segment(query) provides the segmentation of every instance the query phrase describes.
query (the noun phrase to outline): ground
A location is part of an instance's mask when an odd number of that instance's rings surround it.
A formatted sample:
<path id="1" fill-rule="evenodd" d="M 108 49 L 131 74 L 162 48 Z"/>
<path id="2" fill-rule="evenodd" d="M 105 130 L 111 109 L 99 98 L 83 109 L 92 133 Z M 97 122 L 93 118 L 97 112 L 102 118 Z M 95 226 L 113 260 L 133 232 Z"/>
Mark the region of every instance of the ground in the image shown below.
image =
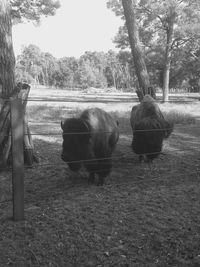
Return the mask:
<path id="1" fill-rule="evenodd" d="M 151 164 L 139 163 L 138 158 L 131 150 L 131 130 L 129 120 L 131 108 L 136 101 L 131 94 L 114 93 L 94 95 L 90 94 L 70 93 L 66 91 L 41 90 L 33 89 L 30 94 L 30 100 L 27 107 L 29 124 L 33 135 L 35 146 L 40 162 L 32 168 L 25 168 L 25 222 L 13 222 L 12 217 L 12 209 L 11 170 L 3 171 L 0 175 L 0 266 L 14 266 L 18 267 L 39 266 L 79 267 L 86 266 L 117 267 L 192 266 L 200 266 L 200 155 L 199 151 L 200 129 L 200 101 L 192 95 L 182 97 L 174 95 L 170 98 L 177 101 L 159 105 L 164 112 L 177 111 L 183 114 L 177 120 L 173 134 L 165 141 L 162 155 Z M 113 156 L 113 169 L 104 186 L 99 186 L 88 184 L 85 172 L 76 175 L 70 172 L 67 166 L 60 158 L 62 139 L 60 125 L 61 119 L 78 115 L 85 107 L 98 106 L 108 111 L 119 121 L 120 133 L 120 139 Z"/>

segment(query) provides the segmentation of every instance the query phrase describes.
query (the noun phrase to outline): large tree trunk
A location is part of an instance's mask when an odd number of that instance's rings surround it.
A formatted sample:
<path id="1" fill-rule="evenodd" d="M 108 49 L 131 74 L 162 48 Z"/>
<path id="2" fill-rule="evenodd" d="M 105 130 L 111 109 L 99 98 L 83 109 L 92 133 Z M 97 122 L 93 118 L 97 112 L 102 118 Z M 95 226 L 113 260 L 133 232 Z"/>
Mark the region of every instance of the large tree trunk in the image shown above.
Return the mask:
<path id="1" fill-rule="evenodd" d="M 12 40 L 12 29 L 10 11 L 10 0 L 1 0 L 0 3 L 0 164 L 3 165 L 6 163 L 9 155 L 11 145 L 10 130 L 10 107 L 8 99 L 11 95 L 14 90 L 15 84 L 15 78 L 14 74 L 15 60 L 13 49 Z"/>
<path id="2" fill-rule="evenodd" d="M 8 0 L 1 0 L 0 3 L 0 77 L 1 95 L 5 98 L 10 96 L 14 89 L 15 85 L 15 76 L 14 74 L 15 60 L 13 48 L 12 37 L 12 29 L 10 11 L 10 1 Z"/>
<path id="3" fill-rule="evenodd" d="M 11 151 L 12 146 L 11 141 L 11 123 L 10 119 L 11 109 L 10 101 L 6 100 L 3 104 L 0 115 L 0 168 L 6 168 L 12 162 Z M 23 135 L 24 143 L 24 161 L 27 165 L 32 166 L 34 162 L 38 162 L 38 159 L 34 151 L 34 146 L 33 144 L 31 135 L 26 116 L 26 106 L 29 93 L 31 87 L 27 84 L 18 83 L 16 87 L 14 89 L 12 93 L 12 98 L 18 98 L 22 100 L 23 107 L 24 121 L 24 137 Z"/>
<path id="4" fill-rule="evenodd" d="M 10 110 L 10 98 L 12 95 L 12 98 L 17 97 L 21 98 L 24 103 L 24 115 L 25 113 L 26 103 L 28 96 L 30 86 L 26 84 L 21 84 L 15 85 L 15 72 L 14 74 L 15 66 L 15 58 L 13 49 L 12 36 L 12 29 L 10 9 L 10 0 L 0 0 L 0 166 L 4 166 L 8 165 L 10 156 L 9 158 L 11 147 L 11 133 Z M 31 158 L 36 159 L 33 150 L 32 140 L 30 140 L 30 132 L 27 124 L 24 122 L 24 149 L 28 158 L 27 162 L 30 166 L 34 160 L 28 159 Z M 28 139 L 25 134 L 29 132 Z M 21 95 L 25 92 L 25 96 Z"/>
<path id="5" fill-rule="evenodd" d="M 169 81 L 170 71 L 172 52 L 172 46 L 174 34 L 174 29 L 175 17 L 176 15 L 174 11 L 172 10 L 171 9 L 171 14 L 168 19 L 167 27 L 166 28 L 167 38 L 165 54 L 165 59 L 163 75 L 163 102 L 165 102 L 169 100 L 169 95 L 168 97 L 169 89 Z"/>
<path id="6" fill-rule="evenodd" d="M 137 24 L 136 16 L 135 12 L 135 8 L 137 4 L 137 0 L 122 0 L 122 1 L 126 22 L 131 50 L 133 58 L 137 76 L 139 84 L 139 88 L 140 92 L 137 92 L 140 101 L 141 99 L 142 101 L 143 96 L 148 93 L 148 89 L 150 85 L 149 77 L 144 59 L 143 52 L 141 48 L 141 43 L 139 38 L 139 34 Z M 153 93 L 153 97 L 155 97 L 155 93 Z"/>

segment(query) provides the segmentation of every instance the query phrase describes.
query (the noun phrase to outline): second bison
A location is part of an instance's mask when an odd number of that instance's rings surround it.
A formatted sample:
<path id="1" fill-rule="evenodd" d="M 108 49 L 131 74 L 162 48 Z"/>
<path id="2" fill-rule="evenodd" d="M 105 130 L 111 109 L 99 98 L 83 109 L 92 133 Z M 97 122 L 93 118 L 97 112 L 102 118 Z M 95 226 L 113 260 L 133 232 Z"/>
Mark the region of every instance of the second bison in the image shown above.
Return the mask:
<path id="1" fill-rule="evenodd" d="M 98 108 L 92 108 L 86 110 L 81 114 L 79 118 L 71 118 L 67 119 L 61 123 L 61 127 L 63 131 L 63 148 L 61 157 L 63 161 L 67 162 L 70 169 L 75 172 L 79 171 L 82 165 L 84 166 L 89 173 L 89 180 L 94 183 L 96 173 L 98 177 L 98 184 L 102 185 L 106 176 L 110 173 L 112 166 L 112 161 L 111 156 L 119 139 L 118 123 L 114 121 L 112 117 L 107 113 L 103 110 Z"/>
<path id="2" fill-rule="evenodd" d="M 164 117 L 158 105 L 153 98 L 149 95 L 145 95 L 141 103 L 133 107 L 131 113 L 130 121 L 133 132 L 132 148 L 135 153 L 140 155 L 140 160 L 145 159 L 143 160 L 147 162 L 152 160 L 157 157 L 160 153 L 162 149 L 163 141 L 164 139 L 168 138 L 173 130 L 173 124 L 168 122 Z"/>

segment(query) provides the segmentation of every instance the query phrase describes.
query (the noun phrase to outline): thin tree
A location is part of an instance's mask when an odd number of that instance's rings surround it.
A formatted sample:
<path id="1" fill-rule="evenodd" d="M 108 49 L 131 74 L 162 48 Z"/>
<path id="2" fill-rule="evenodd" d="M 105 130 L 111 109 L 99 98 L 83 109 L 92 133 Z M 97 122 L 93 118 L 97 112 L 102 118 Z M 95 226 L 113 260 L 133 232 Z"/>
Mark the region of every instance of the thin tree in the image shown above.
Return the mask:
<path id="1" fill-rule="evenodd" d="M 172 57 L 172 53 L 173 47 L 172 49 L 174 34 L 174 30 L 176 14 L 173 7 L 170 7 L 169 13 L 170 13 L 168 17 L 168 22 L 165 28 L 166 30 L 166 37 L 167 37 L 165 53 L 165 61 L 163 73 L 163 102 L 165 102 L 169 100 L 169 95 L 168 97 L 169 89 L 169 82 L 170 70 Z"/>
<path id="2" fill-rule="evenodd" d="M 126 27 L 127 27 L 130 45 L 134 63 L 138 80 L 139 84 L 139 89 L 138 96 L 141 101 L 143 97 L 143 96 L 148 93 L 152 94 L 153 98 L 155 95 L 153 91 L 149 93 L 150 84 L 149 77 L 144 59 L 143 51 L 142 51 L 137 22 L 136 15 L 136 9 L 138 0 L 122 0 L 122 4 L 123 6 L 126 23 Z"/>

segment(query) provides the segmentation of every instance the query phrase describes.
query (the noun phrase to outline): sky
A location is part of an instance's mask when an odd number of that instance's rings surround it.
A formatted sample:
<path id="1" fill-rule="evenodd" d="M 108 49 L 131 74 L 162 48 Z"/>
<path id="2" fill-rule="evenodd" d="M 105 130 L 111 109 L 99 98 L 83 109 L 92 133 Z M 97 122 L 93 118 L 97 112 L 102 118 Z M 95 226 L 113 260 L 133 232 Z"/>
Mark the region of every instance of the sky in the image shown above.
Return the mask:
<path id="1" fill-rule="evenodd" d="M 119 26 L 123 24 L 120 18 L 115 16 L 114 12 L 106 8 L 106 0 L 60 0 L 61 6 L 57 11 L 55 16 L 44 18 L 40 26 L 35 26 L 31 23 L 13 25 L 13 41 L 14 51 L 16 56 L 21 53 L 23 47 L 32 44 L 36 45 L 40 48 L 42 52 L 48 52 L 57 58 L 66 56 L 68 57 L 73 56 L 77 58 L 81 56 L 86 51 L 102 51 L 106 52 L 110 49 L 117 50 L 112 41 L 118 30 Z"/>

